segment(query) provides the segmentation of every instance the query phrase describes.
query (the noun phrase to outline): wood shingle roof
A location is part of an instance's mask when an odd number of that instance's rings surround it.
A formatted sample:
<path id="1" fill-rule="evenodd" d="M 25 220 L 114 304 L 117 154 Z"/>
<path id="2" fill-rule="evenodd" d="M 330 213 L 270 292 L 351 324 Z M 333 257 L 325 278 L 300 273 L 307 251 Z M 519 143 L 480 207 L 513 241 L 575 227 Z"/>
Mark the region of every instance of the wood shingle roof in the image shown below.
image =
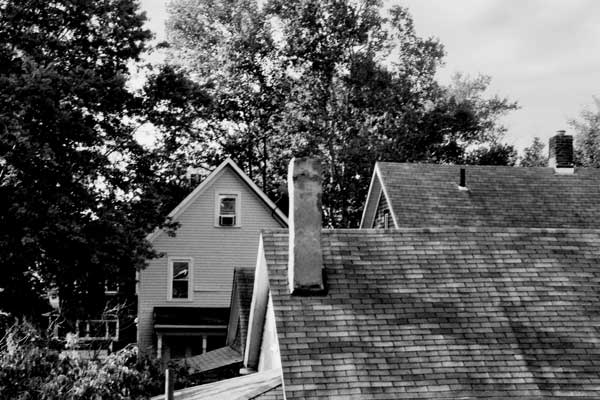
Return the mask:
<path id="1" fill-rule="evenodd" d="M 598 398 L 600 391 L 600 230 L 484 227 L 458 228 L 443 227 L 390 230 L 324 230 L 322 236 L 327 295 L 301 297 L 289 295 L 287 272 L 288 238 L 286 231 L 264 232 L 263 238 L 281 358 L 286 398 L 434 399 L 481 398 L 554 398 L 570 396 Z"/>

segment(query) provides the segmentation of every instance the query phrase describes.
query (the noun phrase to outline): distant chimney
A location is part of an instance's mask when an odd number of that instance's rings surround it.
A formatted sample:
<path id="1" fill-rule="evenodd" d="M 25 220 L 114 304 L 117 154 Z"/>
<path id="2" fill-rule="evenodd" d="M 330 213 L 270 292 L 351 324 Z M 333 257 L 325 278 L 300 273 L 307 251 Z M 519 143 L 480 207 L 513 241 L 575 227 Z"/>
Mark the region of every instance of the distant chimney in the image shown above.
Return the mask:
<path id="1" fill-rule="evenodd" d="M 563 174 L 569 174 L 574 172 L 573 153 L 573 137 L 570 135 L 565 135 L 565 130 L 559 130 L 549 141 L 549 159 L 548 166 L 554 168 L 556 173 Z"/>
<path id="2" fill-rule="evenodd" d="M 289 205 L 289 253 L 288 274 L 291 293 L 301 295 L 315 294 L 324 291 L 323 270 L 323 262 L 321 246 L 321 231 L 322 227 L 321 216 L 322 177 L 321 170 L 321 164 L 318 160 L 309 158 L 293 158 L 289 164 L 288 177 Z"/>

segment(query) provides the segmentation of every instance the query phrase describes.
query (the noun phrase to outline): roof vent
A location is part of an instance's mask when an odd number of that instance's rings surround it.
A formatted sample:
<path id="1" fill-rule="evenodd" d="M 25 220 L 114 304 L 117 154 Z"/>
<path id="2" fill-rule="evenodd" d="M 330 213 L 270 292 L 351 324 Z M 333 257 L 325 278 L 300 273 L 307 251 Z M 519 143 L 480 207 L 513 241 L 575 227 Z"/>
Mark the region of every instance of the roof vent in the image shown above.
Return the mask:
<path id="1" fill-rule="evenodd" d="M 573 137 L 570 135 L 566 135 L 564 130 L 557 130 L 556 135 L 549 139 L 549 160 L 548 165 L 553 168 L 557 174 L 574 174 L 573 149 Z"/>
<path id="2" fill-rule="evenodd" d="M 465 168 L 460 168 L 460 176 L 459 187 L 458 185 L 459 190 L 468 190 L 467 186 L 466 185 L 466 172 Z"/>

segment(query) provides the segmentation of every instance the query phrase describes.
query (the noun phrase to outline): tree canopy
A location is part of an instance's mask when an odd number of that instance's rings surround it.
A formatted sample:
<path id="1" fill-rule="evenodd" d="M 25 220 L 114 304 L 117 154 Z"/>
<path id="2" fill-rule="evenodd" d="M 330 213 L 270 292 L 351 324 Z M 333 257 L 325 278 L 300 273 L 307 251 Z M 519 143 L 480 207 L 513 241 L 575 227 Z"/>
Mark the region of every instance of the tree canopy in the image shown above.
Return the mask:
<path id="1" fill-rule="evenodd" d="M 375 161 L 511 163 L 515 149 L 500 142 L 504 129 L 498 118 L 518 106 L 505 98 L 485 95 L 490 77 L 457 75 L 449 85 L 441 85 L 434 75 L 443 62 L 444 48 L 437 39 L 418 36 L 408 10 L 399 6 L 384 11 L 379 0 L 336 1 L 172 0 L 169 7 L 167 63 L 148 67 L 146 84 L 139 92 L 128 87 L 129 67 L 138 61 L 150 36 L 135 0 L 66 1 L 0 0 L 0 261 L 4 269 L 0 281 L 0 303 L 2 310 L 25 315 L 38 313 L 43 306 L 40 300 L 48 289 L 57 287 L 65 313 L 80 316 L 97 312 L 107 277 L 126 287 L 133 284 L 135 270 L 144 267 L 145 260 L 156 255 L 144 236 L 156 227 L 173 227 L 163 216 L 191 189 L 185 174 L 189 167 L 211 168 L 230 155 L 268 195 L 284 204 L 286 167 L 291 156 L 317 156 L 324 161 L 326 175 L 323 201 L 326 226 L 357 227 Z M 136 139 L 139 127 L 148 121 L 154 126 L 154 145 L 144 146 Z"/>
<path id="2" fill-rule="evenodd" d="M 572 119 L 569 123 L 575 132 L 575 160 L 578 165 L 600 168 L 600 98 L 593 97 L 595 110 L 589 109 L 584 109 L 581 113 L 579 119 Z"/>
<path id="3" fill-rule="evenodd" d="M 134 272 L 154 253 L 144 237 L 154 226 L 161 224 L 164 216 L 160 194 L 161 184 L 155 179 L 151 154 L 135 140 L 134 110 L 139 109 L 139 102 L 126 87 L 129 62 L 137 60 L 151 34 L 142 27 L 145 18 L 134 0 L 109 0 L 87 1 L 1 0 L 0 5 L 0 262 L 2 269 L 0 280 L 0 302 L 2 310 L 21 315 L 36 315 L 42 307 L 40 299 L 50 287 L 58 287 L 64 308 L 81 316 L 96 311 L 103 304 L 97 300 L 104 292 L 104 281 L 109 277 L 124 286 L 133 284 Z"/>
<path id="4" fill-rule="evenodd" d="M 175 136 L 190 163 L 211 163 L 230 155 L 271 196 L 279 198 L 285 195 L 282 190 L 286 164 L 293 155 L 319 156 L 325 163 L 324 213 L 326 226 L 357 227 L 374 161 L 463 162 L 510 163 L 515 149 L 498 143 L 504 131 L 498 117 L 517 108 L 517 104 L 499 96 L 486 97 L 485 93 L 490 81 L 487 76 L 472 78 L 458 74 L 449 86 L 440 85 L 434 76 L 444 57 L 443 45 L 436 39 L 418 37 L 408 10 L 397 6 L 385 11 L 378 0 L 334 1 L 303 0 L 294 2 L 271 0 L 260 6 L 254 0 L 173 0 L 169 6 L 168 35 L 167 73 L 174 71 L 195 82 L 210 100 L 191 115 L 187 129 L 173 129 L 171 122 L 160 119 L 153 121 L 164 137 Z M 160 70 L 152 79 L 162 79 Z M 205 144 L 200 148 L 191 148 L 199 143 Z"/>
<path id="5" fill-rule="evenodd" d="M 534 137 L 532 144 L 524 149 L 524 153 L 522 158 L 520 160 L 520 166 L 525 167 L 543 167 L 547 166 L 548 162 L 548 158 L 544 150 L 545 144 L 541 141 L 539 137 Z"/>

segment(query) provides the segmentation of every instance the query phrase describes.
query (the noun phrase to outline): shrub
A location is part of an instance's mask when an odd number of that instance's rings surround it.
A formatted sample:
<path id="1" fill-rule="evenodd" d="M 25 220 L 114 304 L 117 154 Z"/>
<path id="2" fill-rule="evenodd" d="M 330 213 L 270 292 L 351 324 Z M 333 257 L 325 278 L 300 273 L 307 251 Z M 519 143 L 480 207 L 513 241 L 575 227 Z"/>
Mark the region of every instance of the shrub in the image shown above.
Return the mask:
<path id="1" fill-rule="evenodd" d="M 65 344 L 70 348 L 76 347 L 74 343 L 64 342 L 58 346 L 55 339 L 47 339 L 28 323 L 15 324 L 6 330 L 4 336 L 0 341 L 0 399 L 23 400 L 126 400 L 145 399 L 162 393 L 164 386 L 164 373 L 159 361 L 139 355 L 136 346 L 129 345 L 103 359 L 83 359 L 77 356 L 77 351 L 65 349 Z M 238 365 L 201 374 L 189 375 L 185 367 L 174 364 L 169 366 L 174 371 L 176 389 L 210 382 L 235 376 L 239 370 Z"/>
<path id="2" fill-rule="evenodd" d="M 74 352 L 63 352 L 50 348 L 35 330 L 24 323 L 10 328 L 0 344 L 0 398 L 22 400 L 61 400 L 65 399 L 80 400 L 111 400 L 144 399 L 160 393 L 164 377 L 158 362 L 138 356 L 136 346 L 130 346 L 110 355 L 105 359 L 87 360 L 76 357 Z"/>

